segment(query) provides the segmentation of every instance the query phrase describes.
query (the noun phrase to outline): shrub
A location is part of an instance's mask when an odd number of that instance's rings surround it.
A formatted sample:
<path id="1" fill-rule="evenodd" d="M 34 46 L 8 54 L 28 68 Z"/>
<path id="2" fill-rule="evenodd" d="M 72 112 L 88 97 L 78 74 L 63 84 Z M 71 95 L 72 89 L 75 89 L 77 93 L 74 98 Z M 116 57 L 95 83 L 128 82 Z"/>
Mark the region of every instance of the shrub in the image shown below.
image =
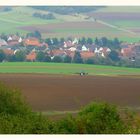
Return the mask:
<path id="1" fill-rule="evenodd" d="M 54 56 L 53 61 L 54 62 L 60 63 L 63 62 L 62 57 L 60 56 Z"/>
<path id="2" fill-rule="evenodd" d="M 56 123 L 54 129 L 54 133 L 59 134 L 78 134 L 78 128 L 76 123 L 76 119 L 70 115 L 67 116 L 63 119 L 62 119 Z"/>
<path id="3" fill-rule="evenodd" d="M 81 125 L 82 125 L 85 130 L 83 133 L 98 134 L 110 134 L 125 133 L 126 131 L 126 127 L 122 120 L 121 119 L 117 109 L 116 106 L 105 103 L 103 103 L 93 102 L 85 107 L 81 110 L 78 117 Z"/>
<path id="4" fill-rule="evenodd" d="M 32 110 L 28 107 L 27 103 L 23 100 L 23 99 L 22 95 L 21 95 L 19 90 L 17 89 L 13 89 L 9 88 L 3 84 L 1 82 L 0 85 L 0 113 L 13 114 L 19 114 L 24 115 Z"/>
<path id="5" fill-rule="evenodd" d="M 51 133 L 50 129 L 51 123 L 47 118 L 40 114 L 34 113 L 25 101 L 24 101 L 19 90 L 15 89 L 8 88 L 8 87 L 1 83 L 0 86 L 0 133 L 3 134 L 43 134 Z"/>

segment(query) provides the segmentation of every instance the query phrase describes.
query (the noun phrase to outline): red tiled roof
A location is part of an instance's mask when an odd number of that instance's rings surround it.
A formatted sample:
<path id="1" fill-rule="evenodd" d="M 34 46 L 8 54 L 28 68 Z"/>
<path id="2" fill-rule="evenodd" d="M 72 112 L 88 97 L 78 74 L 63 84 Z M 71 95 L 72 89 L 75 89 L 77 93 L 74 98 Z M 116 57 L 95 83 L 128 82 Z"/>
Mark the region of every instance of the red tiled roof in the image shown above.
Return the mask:
<path id="1" fill-rule="evenodd" d="M 10 35 L 9 37 L 13 38 L 11 39 L 17 41 L 18 41 L 20 37 L 16 35 Z"/>
<path id="2" fill-rule="evenodd" d="M 36 53 L 34 52 L 29 53 L 31 54 L 26 55 L 26 59 L 32 61 L 34 61 L 36 58 Z"/>
<path id="3" fill-rule="evenodd" d="M 93 52 L 85 51 L 80 53 L 82 58 L 85 59 L 86 59 L 90 58 L 94 56 L 94 53 Z"/>
<path id="4" fill-rule="evenodd" d="M 36 46 L 40 47 L 41 45 L 38 39 L 36 38 L 29 38 L 24 40 L 24 45 L 27 46 Z"/>
<path id="5" fill-rule="evenodd" d="M 132 53 L 132 48 L 123 48 L 121 52 L 123 56 L 129 57 Z"/>
<path id="6" fill-rule="evenodd" d="M 8 45 L 11 46 L 18 45 L 19 43 L 19 42 L 15 40 L 10 40 L 12 41 L 8 41 Z"/>
<path id="7" fill-rule="evenodd" d="M 58 50 L 53 50 L 51 51 L 51 55 L 55 56 L 60 55 L 66 54 L 65 53 L 65 51 L 63 50 L 56 49 Z"/>
<path id="8" fill-rule="evenodd" d="M 13 55 L 14 53 L 14 51 L 10 49 L 4 49 L 3 52 L 7 55 Z"/>
<path id="9" fill-rule="evenodd" d="M 71 57 L 73 58 L 75 53 L 75 52 L 68 50 L 66 50 L 66 54 Z"/>
<path id="10" fill-rule="evenodd" d="M 64 42 L 64 45 L 68 46 L 66 47 L 71 47 L 75 45 L 71 43 L 73 42 L 69 41 L 65 41 L 67 42 Z"/>

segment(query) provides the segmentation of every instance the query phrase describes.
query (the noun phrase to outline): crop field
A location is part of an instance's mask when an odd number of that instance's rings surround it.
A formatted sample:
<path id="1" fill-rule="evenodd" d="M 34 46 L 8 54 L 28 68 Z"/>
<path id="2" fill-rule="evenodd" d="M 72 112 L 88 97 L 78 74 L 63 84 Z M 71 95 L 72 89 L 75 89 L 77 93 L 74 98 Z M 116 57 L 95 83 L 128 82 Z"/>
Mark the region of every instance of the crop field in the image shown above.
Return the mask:
<path id="1" fill-rule="evenodd" d="M 79 64 L 71 64 L 59 63 L 55 63 L 37 62 L 3 62 L 5 63 L 0 63 L 0 73 L 39 73 L 56 74 L 63 74 L 70 75 L 80 73 L 78 72 L 83 71 L 88 72 L 89 75 L 103 75 L 110 76 L 127 75 L 139 75 L 140 77 L 140 69 L 138 68 L 130 68 L 122 67 L 104 66 L 97 65 Z"/>
<path id="2" fill-rule="evenodd" d="M 139 109 L 140 95 L 140 85 L 139 87 L 140 79 L 140 69 L 136 68 L 130 68 L 107 66 L 92 65 L 82 64 L 71 64 L 36 62 L 5 62 L 0 64 L 0 81 L 3 82 L 11 87 L 15 87 L 21 90 L 22 94 L 23 94 L 27 101 L 35 111 L 40 111 L 50 115 L 62 115 L 68 112 L 76 113 L 79 108 L 87 104 L 92 101 L 97 100 L 105 101 L 116 104 L 122 106 L 127 106 L 132 108 Z M 85 76 L 80 76 L 79 73 L 81 70 L 86 72 L 89 74 Z"/>
<path id="3" fill-rule="evenodd" d="M 121 40 L 126 40 L 124 41 L 132 42 L 139 41 L 140 39 L 138 35 L 136 35 L 126 32 L 120 30 L 115 28 L 112 28 L 106 25 L 102 24 L 98 22 L 89 21 L 85 21 L 81 22 L 73 22 L 55 23 L 44 25 L 25 26 L 20 28 L 26 31 L 31 31 L 38 30 L 42 33 L 44 37 L 48 36 L 49 37 L 59 37 L 57 38 L 64 37 L 92 37 L 93 39 L 97 37 L 103 37 L 105 36 L 109 38 L 113 38 L 117 37 Z"/>
<path id="4" fill-rule="evenodd" d="M 140 103 L 140 88 L 139 84 L 140 82 L 140 78 L 132 77 L 119 76 L 117 77 L 92 76 L 84 76 L 82 77 L 78 75 L 61 75 L 35 74 L 0 74 L 0 81 L 4 82 L 5 83 L 11 87 L 16 87 L 22 91 L 22 93 L 27 101 L 35 111 L 40 111 L 46 113 L 46 114 L 55 115 L 61 114 L 67 112 L 76 113 L 76 111 L 80 109 L 80 107 L 89 103 L 93 101 L 106 101 L 110 103 L 116 104 L 122 107 L 129 107 L 140 110 L 139 109 Z"/>
<path id="5" fill-rule="evenodd" d="M 116 26 L 116 30 L 118 28 L 124 29 L 128 29 L 126 30 L 131 31 L 134 33 L 133 36 L 129 37 L 127 36 L 131 34 L 126 35 L 125 36 L 123 31 L 122 30 L 122 35 L 116 35 L 120 37 L 120 39 L 130 42 L 133 41 L 131 42 L 139 41 L 140 39 L 139 40 L 140 20 L 140 7 L 107 7 L 105 8 L 99 9 L 99 11 L 93 12 L 88 13 L 87 15 L 105 22 L 111 25 Z M 112 31 L 112 35 L 114 34 Z"/>
<path id="6" fill-rule="evenodd" d="M 96 36 L 101 37 L 106 36 L 110 37 L 116 37 L 117 33 L 118 34 L 121 36 L 125 35 L 125 33 L 121 33 L 121 32 L 115 29 L 113 29 L 107 26 L 100 23 L 88 21 L 84 21 L 80 22 L 73 22 L 55 23 L 44 25 L 25 26 L 20 28 L 27 31 L 31 31 L 38 30 L 46 36 L 53 37 L 57 37 L 55 36 L 59 37 L 57 38 L 64 37 L 68 36 L 67 37 L 71 36 L 76 37 L 90 37 L 95 38 Z M 112 32 L 114 32 L 114 36 L 112 34 Z M 130 36 L 131 38 L 131 35 Z"/>

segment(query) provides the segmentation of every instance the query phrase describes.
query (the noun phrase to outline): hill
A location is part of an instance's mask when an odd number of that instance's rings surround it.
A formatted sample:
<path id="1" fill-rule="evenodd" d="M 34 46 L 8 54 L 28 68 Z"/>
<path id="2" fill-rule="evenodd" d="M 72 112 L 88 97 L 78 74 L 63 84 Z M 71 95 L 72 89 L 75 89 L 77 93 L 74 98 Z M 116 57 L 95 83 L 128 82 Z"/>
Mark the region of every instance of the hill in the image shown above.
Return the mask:
<path id="1" fill-rule="evenodd" d="M 0 10 L 0 33 L 14 33 L 19 32 L 20 34 L 24 34 L 33 30 L 38 30 L 43 34 L 44 38 L 49 37 L 67 37 L 72 36 L 81 37 L 85 36 L 86 37 L 92 37 L 92 38 L 105 36 L 109 38 L 112 38 L 117 37 L 121 40 L 132 42 L 139 41 L 140 29 L 140 7 L 127 7 L 129 6 L 123 7 L 114 6 L 108 7 L 87 7 L 85 11 L 82 9 L 85 7 L 51 7 L 47 7 L 48 10 L 41 9 L 36 7 L 27 7 L 24 6 L 20 7 L 11 7 L 13 8 L 7 11 Z M 37 17 L 33 17 L 33 14 L 37 12 L 43 14 L 47 14 L 51 12 L 55 17 L 55 19 L 46 20 Z M 59 9 L 60 11 L 64 10 L 65 12 L 66 8 L 69 9 L 67 13 L 68 14 L 59 14 L 62 12 L 55 12 Z M 89 24 L 91 25 L 92 24 L 89 29 Z"/>

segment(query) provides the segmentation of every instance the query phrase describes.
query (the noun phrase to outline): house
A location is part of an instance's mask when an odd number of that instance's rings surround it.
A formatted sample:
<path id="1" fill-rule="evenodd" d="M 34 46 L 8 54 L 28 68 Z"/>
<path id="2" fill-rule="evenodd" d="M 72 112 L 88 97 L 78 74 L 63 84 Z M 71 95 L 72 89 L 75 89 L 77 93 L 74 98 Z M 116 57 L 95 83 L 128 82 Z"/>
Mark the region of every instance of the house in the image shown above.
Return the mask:
<path id="1" fill-rule="evenodd" d="M 89 49 L 84 45 L 83 44 L 81 51 L 89 51 Z"/>
<path id="2" fill-rule="evenodd" d="M 69 41 L 65 41 L 64 44 L 64 48 L 66 48 L 74 46 L 75 45 L 71 42 L 73 41 L 67 40 Z"/>
<path id="3" fill-rule="evenodd" d="M 66 55 L 66 52 L 64 50 L 56 49 L 55 50 L 51 50 L 50 55 L 53 56 L 62 56 Z"/>
<path id="4" fill-rule="evenodd" d="M 76 38 L 75 38 L 72 43 L 74 46 L 74 44 L 78 44 L 79 42 L 80 41 Z"/>
<path id="5" fill-rule="evenodd" d="M 20 44 L 20 42 L 21 44 L 23 40 L 22 39 L 22 38 L 16 35 L 10 35 L 7 40 L 8 46 L 16 46 Z"/>
<path id="6" fill-rule="evenodd" d="M 27 55 L 26 56 L 26 60 L 33 61 L 37 60 L 36 59 L 36 52 L 33 51 L 31 52 Z"/>
<path id="7" fill-rule="evenodd" d="M 98 48 L 96 47 L 94 51 L 95 54 L 98 54 L 99 52 Z"/>
<path id="8" fill-rule="evenodd" d="M 44 47 L 48 48 L 49 47 L 47 43 L 43 42 L 44 43 L 40 43 L 41 48 L 42 47 Z"/>
<path id="9" fill-rule="evenodd" d="M 10 48 L 6 48 L 8 49 L 3 49 L 3 52 L 7 55 L 14 55 L 14 51 Z"/>
<path id="10" fill-rule="evenodd" d="M 7 42 L 8 40 L 8 42 L 11 41 L 16 41 L 20 43 L 24 40 L 19 36 L 15 35 L 12 35 L 8 36 Z"/>
<path id="11" fill-rule="evenodd" d="M 127 48 L 130 44 L 126 42 L 123 42 L 120 44 L 121 48 Z"/>
<path id="12" fill-rule="evenodd" d="M 8 46 L 16 46 L 20 43 L 16 40 L 12 40 L 8 41 Z"/>
<path id="13" fill-rule="evenodd" d="M 73 51 L 73 52 L 77 50 L 75 47 L 71 47 L 67 50 L 72 51 Z"/>
<path id="14" fill-rule="evenodd" d="M 39 39 L 32 37 L 25 39 L 23 41 L 24 46 L 35 46 L 40 47 L 41 45 L 39 41 Z"/>
<path id="15" fill-rule="evenodd" d="M 102 51 L 100 52 L 102 52 L 101 55 L 103 57 L 107 56 L 111 51 L 111 49 L 106 47 L 104 47 Z"/>
<path id="16" fill-rule="evenodd" d="M 0 47 L 5 46 L 7 46 L 8 45 L 6 41 L 4 39 L 0 39 Z"/>
<path id="17" fill-rule="evenodd" d="M 96 55 L 92 52 L 86 51 L 84 51 L 80 53 L 82 58 L 85 59 L 91 58 L 95 56 Z"/>
<path id="18" fill-rule="evenodd" d="M 20 43 L 23 41 L 21 37 L 20 37 L 18 41 Z"/>
<path id="19" fill-rule="evenodd" d="M 21 50 L 17 49 L 15 51 L 14 49 L 14 54 L 15 54 L 19 51 Z"/>
<path id="20" fill-rule="evenodd" d="M 124 48 L 121 49 L 121 53 L 123 57 L 130 57 L 133 53 L 134 47 L 132 46 L 128 46 L 130 47 Z"/>
<path id="21" fill-rule="evenodd" d="M 66 50 L 65 53 L 66 51 L 66 55 L 70 56 L 72 59 L 74 57 L 75 53 L 74 51 Z"/>

